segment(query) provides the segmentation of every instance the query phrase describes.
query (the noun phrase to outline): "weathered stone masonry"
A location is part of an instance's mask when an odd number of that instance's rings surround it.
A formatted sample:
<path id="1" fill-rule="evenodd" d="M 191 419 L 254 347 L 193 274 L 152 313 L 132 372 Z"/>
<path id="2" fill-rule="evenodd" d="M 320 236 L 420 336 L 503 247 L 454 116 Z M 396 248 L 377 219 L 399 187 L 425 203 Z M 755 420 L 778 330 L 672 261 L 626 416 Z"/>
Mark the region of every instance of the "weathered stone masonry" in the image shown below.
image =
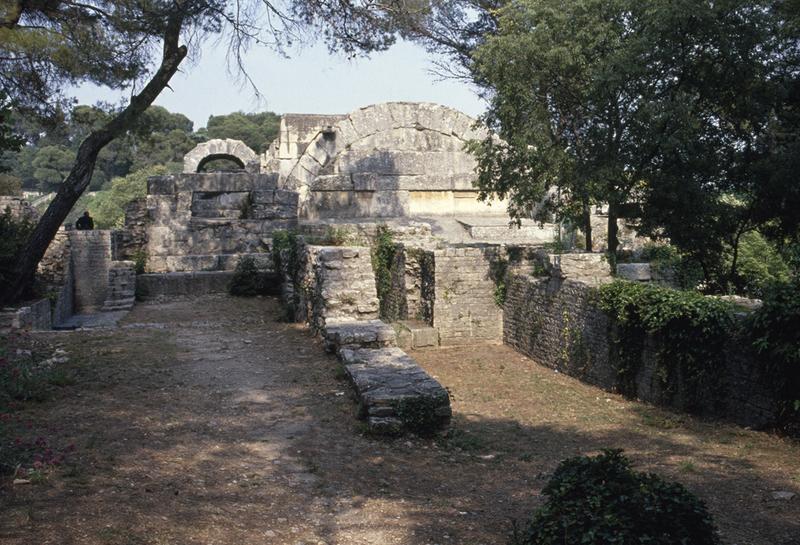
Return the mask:
<path id="1" fill-rule="evenodd" d="M 614 352 L 611 345 L 614 323 L 592 302 L 593 287 L 586 283 L 567 279 L 515 274 L 510 277 L 504 311 L 504 341 L 537 362 L 610 391 L 617 391 L 618 377 L 613 362 Z M 775 399 L 749 347 L 732 332 L 726 353 L 726 366 L 719 370 L 719 389 L 703 400 L 701 411 L 706 415 L 724 417 L 747 426 L 764 426 L 774 422 Z M 658 356 L 652 339 L 647 337 L 635 381 L 635 397 L 651 403 L 685 409 L 686 400 L 680 384 L 676 392 L 668 394 L 657 373 Z"/>

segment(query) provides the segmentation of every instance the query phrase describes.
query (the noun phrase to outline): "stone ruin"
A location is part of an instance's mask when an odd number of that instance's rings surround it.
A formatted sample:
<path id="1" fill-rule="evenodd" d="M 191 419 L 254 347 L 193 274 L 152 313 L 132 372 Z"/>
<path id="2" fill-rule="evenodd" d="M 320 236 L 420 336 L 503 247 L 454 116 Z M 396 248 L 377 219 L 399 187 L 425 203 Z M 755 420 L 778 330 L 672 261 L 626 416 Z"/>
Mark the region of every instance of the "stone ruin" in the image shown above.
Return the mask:
<path id="1" fill-rule="evenodd" d="M 248 255 L 273 282 L 293 321 L 307 323 L 342 363 L 370 430 L 393 434 L 417 430 L 421 421 L 432 430 L 446 426 L 451 416 L 448 392 L 403 350 L 486 342 L 507 343 L 547 365 L 613 390 L 613 369 L 608 362 L 608 323 L 591 304 L 591 287 L 611 280 L 609 265 L 600 253 L 552 254 L 545 249 L 556 237 L 557 226 L 526 221 L 510 227 L 504 201 L 482 201 L 474 187 L 476 160 L 464 149 L 467 141 L 483 137 L 468 116 L 447 107 L 422 103 L 388 103 L 365 107 L 345 115 L 284 115 L 275 141 L 261 157 L 239 140 L 210 140 L 185 155 L 183 173 L 149 178 L 146 197 L 128 205 L 124 230 L 59 233 L 39 271 L 58 290 L 55 321 L 65 321 L 71 311 L 120 310 L 133 304 L 133 286 L 140 301 L 225 291 L 238 261 Z M 767 418 L 767 393 L 742 388 L 760 382 L 747 376 L 744 363 L 730 373 L 737 378 L 730 397 L 747 410 L 741 420 Z M 635 280 L 653 280 L 649 269 L 622 266 L 620 273 Z M 228 159 L 237 170 L 206 173 L 203 168 L 215 159 Z M 659 391 L 645 375 L 638 396 L 658 401 Z M 379 247 L 389 259 L 384 264 L 372 259 Z M 287 245 L 276 251 L 276 233 Z M 135 276 L 134 265 L 145 271 Z"/>

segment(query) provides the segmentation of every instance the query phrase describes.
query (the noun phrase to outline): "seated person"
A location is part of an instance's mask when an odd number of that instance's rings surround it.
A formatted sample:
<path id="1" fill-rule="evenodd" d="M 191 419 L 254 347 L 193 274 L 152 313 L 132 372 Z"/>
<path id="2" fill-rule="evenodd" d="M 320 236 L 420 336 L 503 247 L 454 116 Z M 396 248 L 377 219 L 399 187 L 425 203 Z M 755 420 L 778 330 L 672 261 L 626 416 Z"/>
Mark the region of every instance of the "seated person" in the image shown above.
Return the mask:
<path id="1" fill-rule="evenodd" d="M 94 223 L 88 211 L 85 211 L 83 215 L 76 222 L 75 226 L 77 230 L 93 230 L 94 226 Z"/>

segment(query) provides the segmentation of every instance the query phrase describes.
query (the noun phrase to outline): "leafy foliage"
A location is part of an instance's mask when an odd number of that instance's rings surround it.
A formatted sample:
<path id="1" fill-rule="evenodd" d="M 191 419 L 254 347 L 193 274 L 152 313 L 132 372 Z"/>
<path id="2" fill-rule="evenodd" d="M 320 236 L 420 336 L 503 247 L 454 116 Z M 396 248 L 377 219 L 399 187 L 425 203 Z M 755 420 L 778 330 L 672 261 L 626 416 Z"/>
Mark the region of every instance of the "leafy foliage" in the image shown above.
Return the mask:
<path id="1" fill-rule="evenodd" d="M 18 196 L 22 194 L 22 190 L 21 181 L 15 176 L 4 173 L 0 173 L 0 196 L 10 195 L 11 196 Z"/>
<path id="2" fill-rule="evenodd" d="M 670 289 L 647 284 L 619 280 L 598 288 L 598 306 L 613 319 L 616 331 L 613 339 L 614 355 L 612 359 L 619 376 L 619 389 L 627 395 L 635 395 L 635 377 L 642 362 L 643 343 L 645 334 L 651 335 L 656 344 L 660 382 L 668 395 L 683 393 L 687 409 L 700 409 L 704 399 L 713 399 L 719 373 L 725 361 L 725 348 L 734 329 L 734 313 L 732 304 L 716 298 L 704 296 L 696 292 Z"/>
<path id="3" fill-rule="evenodd" d="M 800 279 L 795 279 L 791 281 L 771 286 L 766 291 L 762 306 L 749 317 L 748 328 L 755 348 L 760 355 L 768 375 L 774 381 L 780 394 L 779 407 L 780 425 L 795 434 L 800 434 Z"/>
<path id="4" fill-rule="evenodd" d="M 777 283 L 783 283 L 789 280 L 791 272 L 789 267 L 782 257 L 766 238 L 756 231 L 743 234 L 738 249 L 738 264 L 735 274 L 731 279 L 733 291 L 738 294 L 758 298 L 762 297 L 770 285 Z M 730 268 L 731 257 L 727 256 L 726 263 Z"/>
<path id="5" fill-rule="evenodd" d="M 650 544 L 655 545 L 719 545 L 721 541 L 704 503 L 678 483 L 666 482 L 656 475 L 634 472 L 621 450 L 606 450 L 603 454 L 593 457 L 575 457 L 562 461 L 543 490 L 547 502 L 536 511 L 526 529 L 519 535 L 515 536 L 514 545 L 559 545 L 563 544 L 606 545 Z"/>
<path id="6" fill-rule="evenodd" d="M 632 213 L 640 232 L 656 238 L 667 238 L 702 267 L 708 289 L 724 291 L 736 275 L 737 259 L 723 267 L 726 254 L 735 255 L 743 235 L 776 220 L 782 234 L 798 237 L 796 213 L 792 216 L 786 203 L 800 203 L 797 184 L 790 182 L 790 170 L 796 171 L 796 146 L 800 138 L 798 95 L 798 55 L 796 17 L 778 3 L 756 0 L 687 4 L 680 2 L 643 3 L 632 0 L 524 0 L 502 4 L 496 11 L 498 29 L 475 50 L 474 80 L 489 88 L 490 106 L 480 122 L 490 130 L 489 138 L 470 144 L 478 159 L 478 186 L 482 197 L 509 198 L 511 215 L 523 219 L 546 197 L 548 206 L 538 208 L 583 227 L 590 244 L 589 208 L 596 202 L 609 203 L 608 241 L 611 254 L 616 252 L 616 216 Z"/>
<path id="7" fill-rule="evenodd" d="M 272 236 L 272 253 L 275 270 L 279 272 L 283 270 L 283 259 L 286 259 L 286 269 L 292 273 L 296 270 L 297 255 L 296 257 L 296 243 L 297 235 L 293 231 L 281 230 L 275 230 Z"/>
<path id="8" fill-rule="evenodd" d="M 14 269 L 17 254 L 24 245 L 33 229 L 33 225 L 28 221 L 22 220 L 18 220 L 12 216 L 10 209 L 6 208 L 0 215 L 0 285 L 4 284 L 9 281 Z"/>
<path id="9" fill-rule="evenodd" d="M 392 274 L 391 270 L 395 259 L 397 248 L 393 238 L 391 230 L 385 225 L 379 225 L 377 229 L 376 237 L 371 250 L 371 257 L 372 267 L 375 275 L 377 294 L 379 299 L 380 311 L 381 317 L 390 318 L 390 302 L 389 298 L 392 288 Z"/>
<path id="10" fill-rule="evenodd" d="M 675 246 L 667 244 L 650 242 L 645 244 L 639 257 L 643 261 L 649 262 L 654 271 L 663 277 L 671 279 L 678 288 L 688 290 L 693 290 L 698 288 L 703 280 L 703 272 L 699 264 L 683 253 Z"/>
<path id="11" fill-rule="evenodd" d="M 252 256 L 243 256 L 238 262 L 231 280 L 228 287 L 230 295 L 241 296 L 250 296 L 261 295 L 267 293 L 268 288 L 265 275 L 257 267 L 255 260 Z"/>
<path id="12" fill-rule="evenodd" d="M 210 139 L 218 138 L 223 139 L 229 138 L 243 141 L 249 147 L 258 153 L 264 153 L 272 141 L 277 137 L 280 124 L 280 116 L 272 112 L 252 113 L 235 112 L 230 114 L 209 117 L 206 128 L 198 132 Z"/>
<path id="13" fill-rule="evenodd" d="M 109 187 L 96 193 L 87 207 L 94 219 L 96 229 L 111 229 L 123 227 L 125 210 L 126 205 L 134 200 L 145 196 L 147 188 L 147 178 L 151 176 L 163 175 L 168 173 L 168 169 L 163 166 L 155 166 L 139 170 L 124 177 L 112 179 Z"/>

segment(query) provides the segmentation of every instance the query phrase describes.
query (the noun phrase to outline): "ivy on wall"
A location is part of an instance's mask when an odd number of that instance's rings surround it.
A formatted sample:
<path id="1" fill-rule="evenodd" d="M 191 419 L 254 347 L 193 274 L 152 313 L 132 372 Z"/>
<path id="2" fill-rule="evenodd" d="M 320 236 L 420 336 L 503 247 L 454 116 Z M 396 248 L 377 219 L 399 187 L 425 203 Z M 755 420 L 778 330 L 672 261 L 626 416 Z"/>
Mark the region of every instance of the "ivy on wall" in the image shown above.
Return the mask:
<path id="1" fill-rule="evenodd" d="M 612 318 L 612 352 L 610 360 L 617 370 L 620 391 L 627 395 L 635 395 L 635 379 L 641 366 L 646 335 L 654 341 L 657 376 L 666 395 L 671 398 L 681 393 L 686 410 L 699 410 L 706 399 L 715 399 L 714 393 L 719 385 L 719 372 L 725 364 L 725 348 L 735 328 L 733 304 L 722 300 L 704 296 L 696 292 L 676 290 L 647 284 L 618 280 L 597 289 L 598 306 Z"/>
<path id="2" fill-rule="evenodd" d="M 757 310 L 747 319 L 747 330 L 751 336 L 754 348 L 761 356 L 761 361 L 779 394 L 778 425 L 785 431 L 796 436 L 800 436 L 800 278 L 792 281 L 774 285 L 766 290 L 762 307 Z"/>
<path id="3" fill-rule="evenodd" d="M 377 229 L 375 240 L 371 252 L 372 267 L 375 275 L 377 294 L 379 299 L 380 317 L 388 319 L 396 319 L 399 317 L 394 316 L 390 316 L 390 295 L 392 288 L 392 267 L 397 249 L 391 230 L 385 225 L 379 225 Z"/>

